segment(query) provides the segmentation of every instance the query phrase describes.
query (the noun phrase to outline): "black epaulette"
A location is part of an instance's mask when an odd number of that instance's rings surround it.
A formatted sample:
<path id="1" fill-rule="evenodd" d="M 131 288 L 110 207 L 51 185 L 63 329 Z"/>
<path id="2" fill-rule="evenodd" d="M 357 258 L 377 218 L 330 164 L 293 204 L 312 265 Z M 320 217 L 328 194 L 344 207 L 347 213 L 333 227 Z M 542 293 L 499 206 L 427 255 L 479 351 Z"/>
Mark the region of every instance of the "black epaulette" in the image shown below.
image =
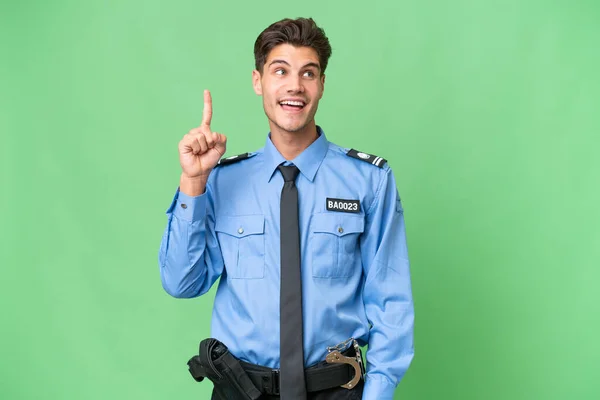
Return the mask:
<path id="1" fill-rule="evenodd" d="M 222 165 L 220 166 L 225 165 L 240 161 L 246 159 L 247 159 L 255 155 L 255 153 L 243 153 L 241 154 L 224 158 L 220 159 L 218 163 L 217 162 L 217 166 Z"/>
<path id="2" fill-rule="evenodd" d="M 382 168 L 387 161 L 381 157 L 380 157 L 362 152 L 360 152 L 354 149 L 350 149 L 346 154 L 351 157 L 367 162 L 380 168 Z"/>

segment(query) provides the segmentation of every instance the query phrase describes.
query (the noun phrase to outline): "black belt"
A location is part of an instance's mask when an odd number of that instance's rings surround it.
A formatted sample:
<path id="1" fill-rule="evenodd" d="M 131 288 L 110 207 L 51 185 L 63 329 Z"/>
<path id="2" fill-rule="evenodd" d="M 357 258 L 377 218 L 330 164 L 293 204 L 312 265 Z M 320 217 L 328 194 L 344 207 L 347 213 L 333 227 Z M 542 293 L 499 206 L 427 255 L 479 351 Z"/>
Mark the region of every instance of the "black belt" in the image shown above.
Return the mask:
<path id="1" fill-rule="evenodd" d="M 350 381 L 354 376 L 355 372 L 353 367 L 348 364 L 331 364 L 323 361 L 305 369 L 306 388 L 308 392 L 316 392 L 344 385 Z M 248 363 L 240 360 L 240 364 L 256 387 L 263 393 L 269 395 L 279 395 L 279 369 L 273 369 L 258 365 Z M 352 357 L 356 355 L 355 349 L 351 347 L 343 352 L 342 355 Z"/>

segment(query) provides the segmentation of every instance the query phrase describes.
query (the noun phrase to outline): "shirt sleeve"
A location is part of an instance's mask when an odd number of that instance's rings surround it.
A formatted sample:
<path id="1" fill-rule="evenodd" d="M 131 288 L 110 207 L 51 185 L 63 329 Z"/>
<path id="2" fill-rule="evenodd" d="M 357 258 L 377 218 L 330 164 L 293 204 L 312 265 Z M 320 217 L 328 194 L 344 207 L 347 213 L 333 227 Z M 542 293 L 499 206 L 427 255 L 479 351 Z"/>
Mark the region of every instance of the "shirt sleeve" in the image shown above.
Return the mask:
<path id="1" fill-rule="evenodd" d="M 161 242 L 159 253 L 159 265 L 162 284 L 165 291 L 175 298 L 190 298 L 199 296 L 207 292 L 222 272 L 224 264 L 214 229 L 214 215 L 210 187 L 207 186 L 206 193 L 193 197 L 181 193 L 178 189 L 167 212 L 168 220 Z"/>
<path id="2" fill-rule="evenodd" d="M 388 167 L 384 171 L 375 199 L 367 212 L 365 234 L 361 240 L 362 260 L 366 278 L 363 295 L 367 317 L 371 326 L 368 343 L 367 356 L 367 372 L 363 399 L 392 400 L 395 389 L 407 370 L 412 360 L 414 353 L 413 339 L 414 313 L 403 211 L 392 171 Z"/>

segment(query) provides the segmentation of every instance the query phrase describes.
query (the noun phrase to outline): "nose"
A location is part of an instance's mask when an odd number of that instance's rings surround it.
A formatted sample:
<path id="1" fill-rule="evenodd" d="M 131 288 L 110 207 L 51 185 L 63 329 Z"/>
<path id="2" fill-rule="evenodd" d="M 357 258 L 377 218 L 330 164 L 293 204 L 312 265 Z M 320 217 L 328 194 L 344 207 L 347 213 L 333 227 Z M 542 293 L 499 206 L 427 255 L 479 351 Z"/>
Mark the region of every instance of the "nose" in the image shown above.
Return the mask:
<path id="1" fill-rule="evenodd" d="M 290 76 L 289 78 L 287 92 L 290 93 L 302 93 L 304 90 L 304 86 L 303 88 L 301 77 L 296 75 L 297 76 Z"/>

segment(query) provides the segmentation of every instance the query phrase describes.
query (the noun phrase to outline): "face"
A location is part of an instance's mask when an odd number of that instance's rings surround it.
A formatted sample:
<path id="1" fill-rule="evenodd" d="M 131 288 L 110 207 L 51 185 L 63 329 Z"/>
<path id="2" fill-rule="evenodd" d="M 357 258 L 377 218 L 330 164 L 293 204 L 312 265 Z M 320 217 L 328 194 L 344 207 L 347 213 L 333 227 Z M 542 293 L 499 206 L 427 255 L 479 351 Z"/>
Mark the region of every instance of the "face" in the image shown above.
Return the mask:
<path id="1" fill-rule="evenodd" d="M 325 77 L 321 72 L 318 55 L 315 50 L 309 47 L 295 47 L 289 44 L 282 44 L 273 48 L 268 55 L 261 74 L 258 70 L 253 70 L 253 83 L 255 92 L 263 97 L 263 107 L 273 129 L 273 125 L 282 131 L 293 133 L 306 131 L 315 125 L 314 119 L 318 106 L 319 101 L 323 94 Z"/>

